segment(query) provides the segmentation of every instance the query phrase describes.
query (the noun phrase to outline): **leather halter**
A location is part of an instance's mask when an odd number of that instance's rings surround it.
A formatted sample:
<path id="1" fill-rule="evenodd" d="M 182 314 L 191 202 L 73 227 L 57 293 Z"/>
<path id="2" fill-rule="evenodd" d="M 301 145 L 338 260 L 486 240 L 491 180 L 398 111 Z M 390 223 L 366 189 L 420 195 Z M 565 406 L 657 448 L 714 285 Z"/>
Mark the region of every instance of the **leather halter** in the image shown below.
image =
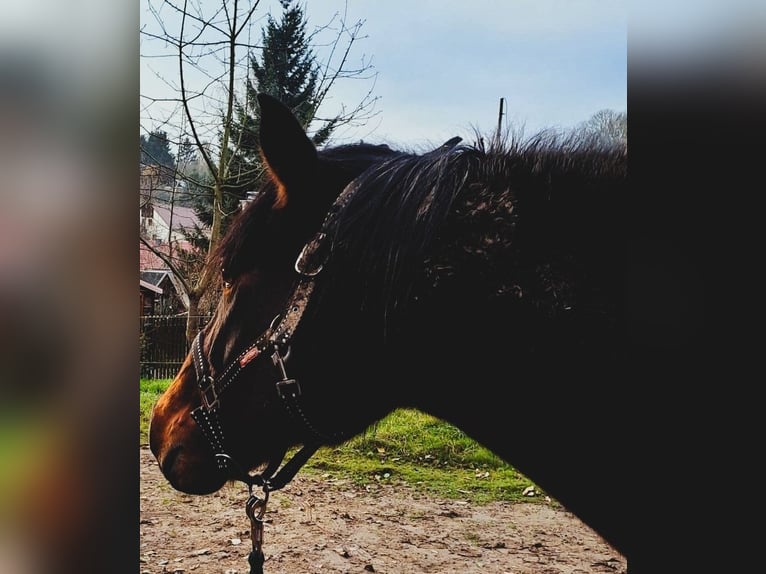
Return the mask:
<path id="1" fill-rule="evenodd" d="M 331 239 L 337 223 L 337 215 L 347 203 L 357 188 L 351 183 L 344 190 L 330 209 L 318 233 L 302 249 L 294 265 L 299 278 L 281 314 L 276 317 L 270 326 L 221 371 L 217 377 L 211 376 L 203 350 L 203 331 L 199 332 L 192 343 L 191 352 L 202 399 L 201 405 L 192 411 L 191 415 L 206 437 L 215 453 L 219 470 L 232 470 L 238 474 L 235 478 L 251 486 L 256 484 L 274 491 L 289 482 L 301 467 L 314 453 L 323 444 L 348 438 L 343 432 L 325 432 L 317 428 L 306 415 L 300 401 L 301 389 L 296 379 L 288 379 L 284 364 L 290 353 L 290 342 L 309 303 L 316 279 L 329 255 Z M 270 356 L 279 373 L 280 379 L 276 383 L 277 393 L 288 412 L 304 426 L 311 438 L 280 470 L 279 466 L 287 451 L 284 447 L 271 459 L 267 467 L 261 474 L 253 476 L 238 466 L 232 457 L 226 452 L 224 435 L 219 413 L 221 395 L 234 383 L 239 380 L 253 360 L 263 356 Z"/>

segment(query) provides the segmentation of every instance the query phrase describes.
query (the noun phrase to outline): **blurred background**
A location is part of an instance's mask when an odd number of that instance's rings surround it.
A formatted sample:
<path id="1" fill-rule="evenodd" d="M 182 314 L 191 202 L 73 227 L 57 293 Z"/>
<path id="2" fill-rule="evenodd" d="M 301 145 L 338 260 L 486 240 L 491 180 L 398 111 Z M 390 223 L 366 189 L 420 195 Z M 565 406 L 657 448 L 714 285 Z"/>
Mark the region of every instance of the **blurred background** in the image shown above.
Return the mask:
<path id="1" fill-rule="evenodd" d="M 135 572 L 137 567 L 138 463 L 135 439 L 138 376 L 135 291 L 137 268 L 135 211 L 137 175 L 138 48 L 137 7 L 134 3 L 83 1 L 65 3 L 34 0 L 30 2 L 2 2 L 0 25 L 0 398 L 0 573 L 28 574 L 67 572 Z"/>
<path id="2" fill-rule="evenodd" d="M 0 415 L 0 573 L 135 572 L 138 565 L 138 458 L 136 436 L 139 373 L 136 301 L 137 249 L 136 201 L 138 182 L 138 3 L 120 2 L 31 0 L 23 3 L 3 1 L 0 22 Z M 629 18 L 629 108 L 635 94 L 648 94 L 660 102 L 665 91 L 694 95 L 695 101 L 723 101 L 724 111 L 731 112 L 738 102 L 757 102 L 764 89 L 764 6 L 747 0 L 659 2 L 637 2 Z M 641 139 L 641 123 L 647 116 L 630 110 L 631 147 Z M 682 110 L 688 100 L 671 101 L 670 105 Z"/>

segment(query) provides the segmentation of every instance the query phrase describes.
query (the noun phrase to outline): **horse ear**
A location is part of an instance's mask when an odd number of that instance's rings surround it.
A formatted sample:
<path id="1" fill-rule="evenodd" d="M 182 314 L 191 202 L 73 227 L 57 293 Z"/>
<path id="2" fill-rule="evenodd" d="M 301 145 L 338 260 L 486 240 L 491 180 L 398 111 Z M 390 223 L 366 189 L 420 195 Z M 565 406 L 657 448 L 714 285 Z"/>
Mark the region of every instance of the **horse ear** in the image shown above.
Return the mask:
<path id="1" fill-rule="evenodd" d="M 275 98 L 265 93 L 259 93 L 257 97 L 260 109 L 260 150 L 261 156 L 277 186 L 277 199 L 274 207 L 284 207 L 287 203 L 290 193 L 294 190 L 313 173 L 317 160 L 316 148 L 290 109 Z"/>

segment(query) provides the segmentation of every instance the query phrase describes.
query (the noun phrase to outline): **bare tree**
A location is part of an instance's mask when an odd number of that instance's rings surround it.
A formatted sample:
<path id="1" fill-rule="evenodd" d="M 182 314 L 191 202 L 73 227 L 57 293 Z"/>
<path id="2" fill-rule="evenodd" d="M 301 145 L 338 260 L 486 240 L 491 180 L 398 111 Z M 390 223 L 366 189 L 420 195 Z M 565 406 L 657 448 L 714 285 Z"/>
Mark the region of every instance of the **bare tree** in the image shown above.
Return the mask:
<path id="1" fill-rule="evenodd" d="M 602 109 L 595 113 L 587 120 L 581 124 L 578 129 L 583 134 L 603 141 L 607 143 L 619 144 L 623 145 L 627 143 L 627 112 L 619 112 L 609 109 Z"/>
<path id="2" fill-rule="evenodd" d="M 259 19 L 255 16 L 261 0 L 143 0 L 145 18 L 141 26 L 141 57 L 171 95 L 141 93 L 141 129 L 148 133 L 149 128 L 174 132 L 178 147 L 186 139 L 190 140 L 203 166 L 202 172 L 192 173 L 187 169 L 176 172 L 176 177 L 188 180 L 194 192 L 208 196 L 213 207 L 205 249 L 183 253 L 180 259 L 142 238 L 142 243 L 165 262 L 189 298 L 187 338 L 191 343 L 198 327 L 193 318 L 200 314 L 200 303 L 207 292 L 218 288 L 220 278 L 204 265 L 220 240 L 226 219 L 234 214 L 225 210 L 225 186 L 231 179 L 234 164 L 231 150 L 238 143 L 231 141 L 237 106 L 248 80 L 250 54 L 263 48 L 250 41 Z M 361 37 L 362 20 L 347 26 L 345 3 L 343 12 L 336 14 L 330 22 L 317 28 L 311 36 L 313 42 L 331 36 L 321 44 L 323 59 L 319 102 L 323 101 L 332 87 L 341 79 L 375 80 L 369 60 L 362 59 L 361 65 L 349 68 L 351 49 Z M 364 123 L 377 113 L 374 108 L 377 100 L 370 89 L 358 104 L 347 107 L 342 104 L 340 115 L 344 124 Z"/>

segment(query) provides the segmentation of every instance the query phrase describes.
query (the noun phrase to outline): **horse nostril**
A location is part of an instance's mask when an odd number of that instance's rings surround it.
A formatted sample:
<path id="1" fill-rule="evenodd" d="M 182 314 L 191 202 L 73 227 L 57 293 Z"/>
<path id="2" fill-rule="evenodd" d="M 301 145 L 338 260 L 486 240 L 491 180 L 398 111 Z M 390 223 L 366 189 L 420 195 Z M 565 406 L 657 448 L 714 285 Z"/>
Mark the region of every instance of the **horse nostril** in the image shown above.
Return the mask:
<path id="1" fill-rule="evenodd" d="M 161 462 L 160 467 L 162 471 L 165 476 L 169 476 L 171 471 L 178 456 L 182 448 L 180 445 L 178 445 L 171 448 L 167 453 Z"/>

